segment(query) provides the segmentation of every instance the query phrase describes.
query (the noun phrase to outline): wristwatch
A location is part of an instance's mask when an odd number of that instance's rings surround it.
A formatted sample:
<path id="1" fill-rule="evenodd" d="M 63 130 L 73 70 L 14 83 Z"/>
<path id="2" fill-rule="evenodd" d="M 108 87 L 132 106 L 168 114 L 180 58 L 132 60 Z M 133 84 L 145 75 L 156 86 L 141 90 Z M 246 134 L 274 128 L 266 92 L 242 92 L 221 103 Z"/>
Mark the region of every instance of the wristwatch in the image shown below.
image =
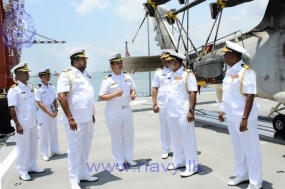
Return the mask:
<path id="1" fill-rule="evenodd" d="M 248 119 L 248 117 L 244 116 L 243 115 L 242 119 Z"/>
<path id="2" fill-rule="evenodd" d="M 191 113 L 194 113 L 194 109 L 189 109 L 190 114 Z"/>
<path id="3" fill-rule="evenodd" d="M 156 101 L 154 104 L 153 102 L 153 108 L 156 104 L 157 105 Z"/>

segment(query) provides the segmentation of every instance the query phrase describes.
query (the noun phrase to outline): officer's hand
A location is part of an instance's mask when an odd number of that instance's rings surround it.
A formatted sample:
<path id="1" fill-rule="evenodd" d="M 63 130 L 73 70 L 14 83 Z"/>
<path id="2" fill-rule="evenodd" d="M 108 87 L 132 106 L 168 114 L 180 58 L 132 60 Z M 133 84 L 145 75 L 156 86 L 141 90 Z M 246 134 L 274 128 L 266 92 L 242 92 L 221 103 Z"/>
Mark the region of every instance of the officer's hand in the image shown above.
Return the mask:
<path id="1" fill-rule="evenodd" d="M 116 96 L 121 97 L 123 93 L 123 92 L 121 89 L 117 90 L 116 95 Z"/>
<path id="2" fill-rule="evenodd" d="M 159 108 L 157 104 L 156 103 L 153 107 L 153 111 L 154 113 L 158 113 L 159 112 Z"/>
<path id="3" fill-rule="evenodd" d="M 135 100 L 136 96 L 137 95 L 132 93 L 131 96 L 131 100 Z"/>
<path id="4" fill-rule="evenodd" d="M 57 117 L 56 116 L 54 113 L 50 112 L 49 111 L 49 116 L 53 118 Z"/>
<path id="5" fill-rule="evenodd" d="M 247 119 L 242 119 L 240 125 L 240 130 L 239 128 L 240 132 L 244 132 L 248 130 L 247 127 Z"/>
<path id="6" fill-rule="evenodd" d="M 70 126 L 70 130 L 75 131 L 77 131 L 77 124 L 75 120 L 73 119 L 75 118 L 72 118 L 68 120 Z"/>
<path id="7" fill-rule="evenodd" d="M 195 117 L 194 119 L 194 112 L 188 112 L 187 114 L 187 118 L 188 122 L 190 122 L 194 121 Z"/>
<path id="8" fill-rule="evenodd" d="M 56 110 L 54 113 L 55 117 L 59 114 L 58 113 Z"/>
<path id="9" fill-rule="evenodd" d="M 219 112 L 219 114 L 218 118 L 220 122 L 224 122 L 224 117 L 223 119 L 224 112 Z"/>
<path id="10" fill-rule="evenodd" d="M 95 116 L 93 114 L 92 117 L 93 123 L 97 122 L 96 121 Z"/>
<path id="11" fill-rule="evenodd" d="M 23 134 L 23 130 L 22 126 L 18 123 L 16 126 L 16 130 L 18 134 Z"/>

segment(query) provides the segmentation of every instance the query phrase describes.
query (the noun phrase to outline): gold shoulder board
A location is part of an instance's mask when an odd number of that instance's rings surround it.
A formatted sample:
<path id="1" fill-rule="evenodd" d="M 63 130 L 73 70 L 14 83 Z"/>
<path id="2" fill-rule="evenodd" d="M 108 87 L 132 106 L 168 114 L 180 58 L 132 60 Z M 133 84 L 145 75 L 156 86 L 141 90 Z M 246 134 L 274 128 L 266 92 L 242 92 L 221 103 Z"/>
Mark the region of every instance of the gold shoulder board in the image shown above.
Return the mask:
<path id="1" fill-rule="evenodd" d="M 62 71 L 63 72 L 68 72 L 72 70 L 71 68 L 67 69 Z"/>
<path id="2" fill-rule="evenodd" d="M 249 69 L 251 67 L 246 64 L 242 64 L 242 67 L 246 69 Z"/>
<path id="3" fill-rule="evenodd" d="M 104 77 L 105 80 L 109 78 L 110 76 L 111 78 L 111 74 L 109 74 L 109 75 Z"/>
<path id="4" fill-rule="evenodd" d="M 193 71 L 189 69 L 184 69 L 184 71 L 189 73 Z"/>
<path id="5" fill-rule="evenodd" d="M 155 71 L 157 71 L 161 70 L 161 68 L 159 68 Z"/>

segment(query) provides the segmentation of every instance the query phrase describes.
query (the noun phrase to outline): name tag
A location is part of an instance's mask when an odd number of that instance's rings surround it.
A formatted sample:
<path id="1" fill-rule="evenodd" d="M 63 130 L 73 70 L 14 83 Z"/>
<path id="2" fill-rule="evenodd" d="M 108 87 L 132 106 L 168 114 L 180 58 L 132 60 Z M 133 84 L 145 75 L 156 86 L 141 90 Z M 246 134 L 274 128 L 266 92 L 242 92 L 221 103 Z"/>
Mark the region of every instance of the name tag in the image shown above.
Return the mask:
<path id="1" fill-rule="evenodd" d="M 116 83 L 112 83 L 111 86 L 118 84 Z"/>
<path id="2" fill-rule="evenodd" d="M 45 94 L 47 92 L 45 91 L 40 94 Z"/>

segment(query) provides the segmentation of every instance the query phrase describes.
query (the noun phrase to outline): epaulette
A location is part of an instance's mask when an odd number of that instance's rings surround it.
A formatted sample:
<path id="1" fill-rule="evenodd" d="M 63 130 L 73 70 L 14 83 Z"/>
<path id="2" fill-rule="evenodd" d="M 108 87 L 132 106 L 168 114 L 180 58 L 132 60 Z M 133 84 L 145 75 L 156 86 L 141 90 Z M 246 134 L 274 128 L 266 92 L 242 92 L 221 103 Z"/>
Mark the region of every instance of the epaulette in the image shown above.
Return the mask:
<path id="1" fill-rule="evenodd" d="M 109 74 L 109 75 L 104 77 L 104 79 L 109 79 L 107 78 L 111 77 L 111 74 Z"/>
<path id="2" fill-rule="evenodd" d="M 71 68 L 67 69 L 62 71 L 63 72 L 68 72 L 72 70 Z"/>
<path id="3" fill-rule="evenodd" d="M 160 68 L 156 69 L 156 71 L 158 71 L 162 69 L 163 68 Z"/>
<path id="4" fill-rule="evenodd" d="M 193 71 L 189 69 L 185 69 L 184 67 L 184 71 L 189 73 Z"/>
<path id="5" fill-rule="evenodd" d="M 242 67 L 246 69 L 249 69 L 251 67 L 246 64 L 241 64 Z"/>
<path id="6" fill-rule="evenodd" d="M 38 90 L 41 86 L 41 84 L 38 84 L 36 87 Z"/>
<path id="7" fill-rule="evenodd" d="M 48 84 L 52 85 L 54 84 L 50 83 Z"/>
<path id="8" fill-rule="evenodd" d="M 17 86 L 19 84 L 17 83 L 11 86 L 11 88 L 13 88 Z"/>

